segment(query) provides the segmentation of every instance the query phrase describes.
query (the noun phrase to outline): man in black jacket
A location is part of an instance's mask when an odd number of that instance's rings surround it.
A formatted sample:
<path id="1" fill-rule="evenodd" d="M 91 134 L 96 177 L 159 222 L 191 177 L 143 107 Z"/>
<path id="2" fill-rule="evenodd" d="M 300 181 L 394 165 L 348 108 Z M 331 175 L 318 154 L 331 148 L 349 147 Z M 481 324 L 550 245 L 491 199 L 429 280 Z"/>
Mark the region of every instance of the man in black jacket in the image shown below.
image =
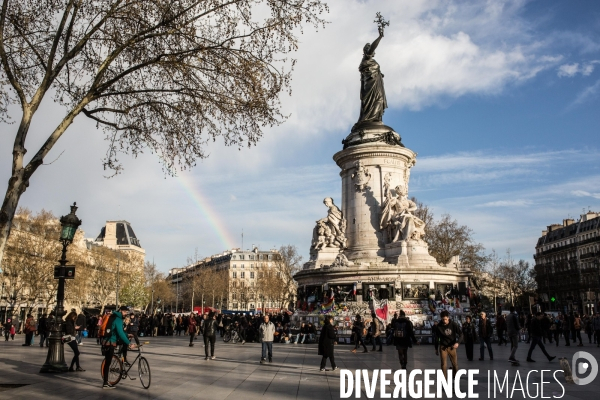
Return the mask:
<path id="1" fill-rule="evenodd" d="M 460 329 L 456 323 L 450 320 L 448 311 L 445 310 L 440 314 L 441 318 L 441 322 L 437 325 L 437 335 L 439 342 L 439 349 L 441 360 L 441 368 L 445 377 L 447 377 L 447 357 L 451 357 L 450 358 L 455 377 L 458 370 L 457 351 L 462 334 Z"/>
<path id="2" fill-rule="evenodd" d="M 406 369 L 408 357 L 408 348 L 412 347 L 412 343 L 419 343 L 415 337 L 412 322 L 405 317 L 405 312 L 401 310 L 399 318 L 395 319 L 393 326 L 392 334 L 394 339 L 393 341 L 398 353 L 399 360 L 402 369 Z"/>
<path id="3" fill-rule="evenodd" d="M 542 322 L 543 314 L 540 312 L 536 312 L 536 317 L 532 318 L 531 325 L 531 346 L 530 346 L 527 358 L 527 362 L 536 362 L 531 357 L 532 353 L 536 346 L 540 345 L 539 346 L 546 357 L 547 357 L 548 361 L 552 361 L 555 357 L 548 354 L 543 343 L 543 327 Z"/>
<path id="4" fill-rule="evenodd" d="M 491 344 L 491 340 L 493 333 L 493 328 L 491 323 L 489 319 L 487 319 L 485 312 L 481 312 L 478 330 L 478 334 L 480 341 L 480 361 L 484 360 L 484 347 L 487 345 L 490 360 L 493 360 L 493 352 Z"/>
<path id="5" fill-rule="evenodd" d="M 210 344 L 210 359 L 215 360 L 214 349 L 216 338 L 217 324 L 216 319 L 216 315 L 212 311 L 206 320 L 203 321 L 202 327 L 202 331 L 204 340 L 205 348 L 205 360 L 209 360 L 209 342 Z"/>
<path id="6" fill-rule="evenodd" d="M 352 331 L 355 337 L 355 348 L 351 351 L 356 354 L 356 350 L 361 343 L 364 349 L 363 353 L 367 353 L 368 351 L 364 342 L 363 336 L 363 332 L 365 327 L 363 322 L 361 316 L 357 314 L 355 320 L 353 324 Z"/>
<path id="7" fill-rule="evenodd" d="M 43 314 L 40 318 L 38 322 L 38 331 L 40 339 L 40 347 L 43 347 L 47 340 L 48 334 L 47 323 L 47 319 L 46 314 Z M 47 348 L 47 343 L 46 346 Z"/>

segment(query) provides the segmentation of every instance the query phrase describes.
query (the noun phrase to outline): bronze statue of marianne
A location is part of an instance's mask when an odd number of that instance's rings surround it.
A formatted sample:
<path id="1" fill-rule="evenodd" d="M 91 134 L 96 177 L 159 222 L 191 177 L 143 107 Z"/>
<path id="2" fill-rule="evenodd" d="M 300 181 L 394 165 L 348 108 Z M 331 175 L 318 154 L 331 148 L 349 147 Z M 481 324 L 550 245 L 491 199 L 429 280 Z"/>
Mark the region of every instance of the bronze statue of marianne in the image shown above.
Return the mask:
<path id="1" fill-rule="evenodd" d="M 367 43 L 363 49 L 363 57 L 359 67 L 359 71 L 361 75 L 361 90 L 360 94 L 361 102 L 361 107 L 360 116 L 357 125 L 363 122 L 381 122 L 384 111 L 387 107 L 387 103 L 385 93 L 383 81 L 384 76 L 381 72 L 379 64 L 374 59 L 375 51 L 380 41 L 384 35 L 384 27 L 390 23 L 384 20 L 378 12 L 377 14 L 378 19 L 375 21 L 378 25 L 379 37 L 372 43 Z"/>

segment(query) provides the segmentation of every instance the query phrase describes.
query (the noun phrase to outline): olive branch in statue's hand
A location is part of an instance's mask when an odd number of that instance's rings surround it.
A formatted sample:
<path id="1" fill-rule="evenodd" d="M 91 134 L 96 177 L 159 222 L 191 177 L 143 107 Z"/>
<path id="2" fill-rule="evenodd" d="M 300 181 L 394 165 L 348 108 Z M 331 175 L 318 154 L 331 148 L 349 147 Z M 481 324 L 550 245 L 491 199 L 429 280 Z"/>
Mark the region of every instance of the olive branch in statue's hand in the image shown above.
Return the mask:
<path id="1" fill-rule="evenodd" d="M 379 33 L 382 37 L 383 35 L 384 27 L 389 26 L 389 21 L 386 21 L 383 17 L 380 12 L 377 12 L 376 15 L 376 19 L 373 21 L 377 24 Z"/>

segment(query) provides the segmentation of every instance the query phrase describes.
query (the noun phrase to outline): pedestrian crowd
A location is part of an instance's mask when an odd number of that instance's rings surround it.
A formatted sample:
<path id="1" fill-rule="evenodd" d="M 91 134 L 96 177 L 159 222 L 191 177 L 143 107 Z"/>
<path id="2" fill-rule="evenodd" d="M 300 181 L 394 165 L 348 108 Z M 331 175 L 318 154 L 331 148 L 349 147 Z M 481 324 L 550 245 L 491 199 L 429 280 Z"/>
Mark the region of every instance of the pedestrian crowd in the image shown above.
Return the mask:
<path id="1" fill-rule="evenodd" d="M 332 316 L 325 316 L 324 324 L 319 331 L 311 322 L 302 322 L 300 326 L 294 328 L 288 312 L 271 315 L 222 314 L 215 311 L 199 315 L 195 313 L 183 314 L 159 313 L 152 315 L 129 313 L 128 307 L 122 307 L 118 310 L 108 311 L 103 315 L 86 315 L 73 309 L 65 316 L 63 341 L 74 353 L 68 370 L 73 372 L 84 371 L 80 364 L 78 346 L 83 345 L 83 337 L 95 338 L 105 356 L 103 389 L 115 388 L 108 381 L 108 371 L 111 359 L 117 350 L 123 357 L 124 364 L 128 366 L 127 351 L 140 345 L 140 337 L 189 335 L 189 346 L 193 347 L 200 334 L 203 338 L 205 360 L 214 360 L 216 339 L 235 333 L 242 343 L 261 342 L 261 363 L 273 362 L 273 343 L 301 344 L 318 342 L 318 354 L 322 356 L 320 368 L 324 372 L 328 358 L 334 371 L 338 369 L 335 363 L 334 349 L 338 341 L 338 333 Z M 494 335 L 498 338 L 497 345 L 511 345 L 511 351 L 508 361 L 518 364 L 516 353 L 520 341 L 530 345 L 526 361 L 533 362 L 533 352 L 538 346 L 549 362 L 554 359 L 546 349 L 546 344 L 559 345 L 562 338 L 565 346 L 575 345 L 584 346 L 582 332 L 588 337 L 588 343 L 600 347 L 600 313 L 591 316 L 574 312 L 567 314 L 536 313 L 527 315 L 517 313 L 512 306 L 508 314 L 494 316 L 494 324 L 484 311 L 473 318 L 467 316 L 463 322 L 453 321 L 447 311 L 441 312 L 439 321 L 435 321 L 432 330 L 434 350 L 439 357 L 442 371 L 446 374 L 449 360 L 454 373 L 458 370 L 458 347 L 464 345 L 467 361 L 473 361 L 475 344 L 480 344 L 479 360 L 484 361 L 486 352 L 490 360 L 494 360 L 493 343 Z M 383 343 L 396 346 L 400 368 L 406 369 L 408 362 L 408 349 L 419 342 L 415 337 L 413 324 L 403 311 L 398 311 L 386 327 L 374 313 L 369 321 L 357 314 L 352 324 L 353 354 L 360 347 L 368 353 L 367 344 L 373 345 L 371 351 L 382 351 Z M 2 326 L 5 341 L 12 340 L 20 327 L 25 336 L 23 346 L 32 346 L 37 336 L 40 347 L 48 346 L 48 336 L 55 323 L 54 314 L 42 314 L 37 322 L 30 313 L 20 325 L 9 318 Z"/>

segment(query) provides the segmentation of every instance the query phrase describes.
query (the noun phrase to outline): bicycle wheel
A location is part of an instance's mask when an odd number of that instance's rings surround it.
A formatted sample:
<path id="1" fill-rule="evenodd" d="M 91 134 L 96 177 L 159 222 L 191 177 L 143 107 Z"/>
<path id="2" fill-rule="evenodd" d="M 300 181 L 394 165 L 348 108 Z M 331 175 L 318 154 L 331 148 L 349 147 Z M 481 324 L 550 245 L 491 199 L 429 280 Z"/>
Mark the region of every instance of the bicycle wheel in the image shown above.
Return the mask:
<path id="1" fill-rule="evenodd" d="M 115 385 L 121 380 L 123 369 L 122 363 L 119 357 L 115 355 L 113 356 L 109 370 L 108 382 L 112 385 Z M 103 373 L 105 362 L 103 359 L 101 366 L 101 377 L 104 378 Z"/>
<path id="2" fill-rule="evenodd" d="M 228 342 L 231 340 L 231 335 L 228 331 L 223 337 L 223 341 L 227 343 Z"/>
<path id="3" fill-rule="evenodd" d="M 138 364 L 138 372 L 141 384 L 146 389 L 148 389 L 150 385 L 151 381 L 151 374 L 149 364 L 145 358 L 144 357 L 140 357 Z"/>

